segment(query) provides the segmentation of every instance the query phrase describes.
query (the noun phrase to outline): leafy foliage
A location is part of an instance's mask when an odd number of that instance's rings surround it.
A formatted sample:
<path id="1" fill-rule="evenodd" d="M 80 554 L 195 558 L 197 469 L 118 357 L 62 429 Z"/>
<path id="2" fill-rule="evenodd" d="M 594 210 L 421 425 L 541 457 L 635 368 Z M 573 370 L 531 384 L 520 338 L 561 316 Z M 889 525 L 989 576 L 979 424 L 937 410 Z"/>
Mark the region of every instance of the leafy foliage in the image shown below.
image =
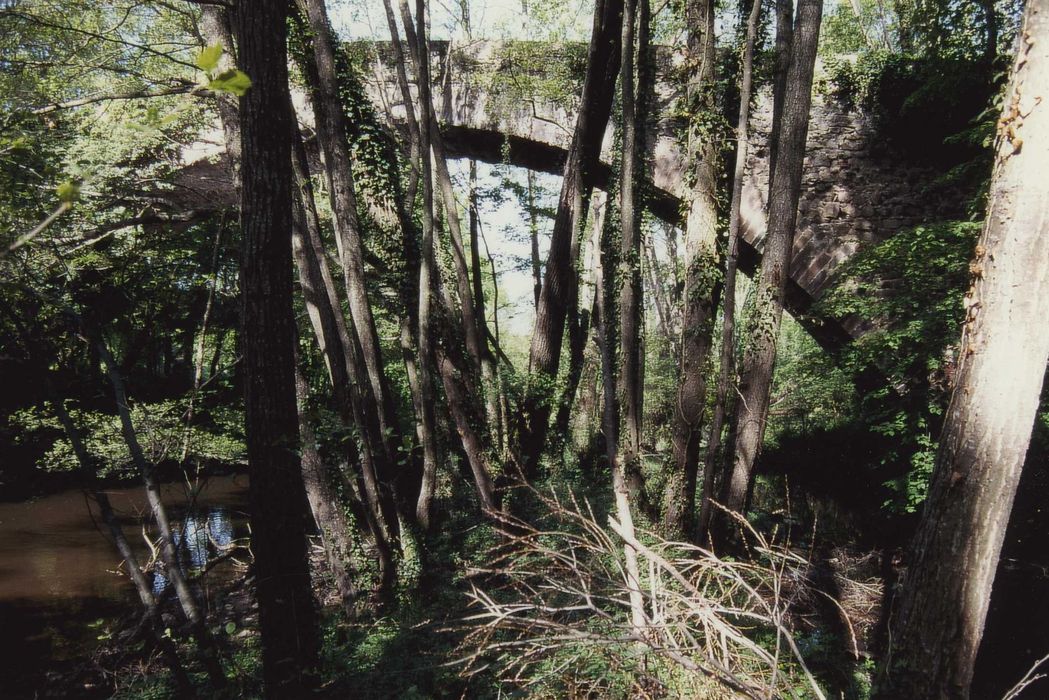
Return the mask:
<path id="1" fill-rule="evenodd" d="M 879 457 L 881 462 L 904 472 L 892 485 L 898 494 L 891 506 L 912 512 L 922 503 L 935 452 L 940 422 L 950 391 L 959 327 L 963 312 L 961 301 L 969 276 L 968 262 L 981 226 L 967 222 L 948 222 L 905 230 L 883 243 L 860 252 L 842 269 L 839 283 L 818 305 L 819 311 L 840 318 L 849 318 L 870 328 L 843 353 L 843 364 L 861 385 L 877 385 L 860 398 L 857 420 L 887 439 L 887 451 Z"/>
<path id="2" fill-rule="evenodd" d="M 227 409 L 216 409 L 198 417 L 197 424 L 186 427 L 184 419 L 185 406 L 179 401 L 170 400 L 149 404 L 137 404 L 132 407 L 132 419 L 135 423 L 147 458 L 156 463 L 179 458 L 184 441 L 188 446 L 187 459 L 194 462 L 229 465 L 242 463 L 247 459 L 239 414 Z M 71 408 L 71 417 L 82 433 L 87 450 L 99 468 L 99 476 L 132 476 L 136 469 L 122 436 L 120 422 L 116 415 Z M 15 413 L 11 420 L 19 429 L 23 440 L 36 439 L 40 433 L 52 436 L 51 444 L 38 463 L 39 468 L 49 471 L 75 471 L 79 466 L 71 445 L 61 432 L 61 428 L 50 407 L 46 404 L 40 407 L 27 408 Z"/>

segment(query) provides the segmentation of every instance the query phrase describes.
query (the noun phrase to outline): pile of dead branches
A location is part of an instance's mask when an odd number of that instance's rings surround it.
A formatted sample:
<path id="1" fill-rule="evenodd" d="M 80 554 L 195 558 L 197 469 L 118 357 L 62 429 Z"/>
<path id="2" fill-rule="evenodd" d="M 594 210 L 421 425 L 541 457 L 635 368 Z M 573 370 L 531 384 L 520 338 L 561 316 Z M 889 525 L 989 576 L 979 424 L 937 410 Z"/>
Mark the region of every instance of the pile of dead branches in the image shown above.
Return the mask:
<path id="1" fill-rule="evenodd" d="M 535 682 L 541 666 L 548 673 L 576 674 L 573 664 L 585 650 L 600 647 L 614 654 L 641 656 L 676 673 L 722 689 L 727 697 L 825 697 L 802 658 L 792 633 L 790 599 L 783 591 L 803 585 L 809 565 L 805 558 L 781 546 L 774 545 L 740 519 L 740 526 L 747 530 L 750 554 L 738 560 L 717 557 L 712 551 L 691 544 L 668 541 L 648 533 L 629 536 L 611 516 L 604 527 L 589 506 L 553 495 L 540 497 L 549 513 L 542 526 L 507 519 L 503 542 L 493 550 L 490 565 L 475 573 L 469 596 L 475 612 L 464 619 L 467 631 L 462 652 L 467 674 L 487 667 L 507 682 L 523 687 Z M 624 546 L 632 548 L 638 557 L 645 605 L 644 625 L 632 623 Z"/>

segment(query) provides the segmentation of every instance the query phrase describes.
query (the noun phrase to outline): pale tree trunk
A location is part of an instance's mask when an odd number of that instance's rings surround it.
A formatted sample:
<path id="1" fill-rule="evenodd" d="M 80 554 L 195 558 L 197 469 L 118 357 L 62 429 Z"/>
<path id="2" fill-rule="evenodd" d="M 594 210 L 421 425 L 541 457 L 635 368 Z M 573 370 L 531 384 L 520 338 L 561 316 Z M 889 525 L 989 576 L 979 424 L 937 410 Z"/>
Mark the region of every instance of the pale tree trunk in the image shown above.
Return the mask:
<path id="1" fill-rule="evenodd" d="M 689 162 L 695 171 L 685 228 L 685 274 L 680 354 L 679 388 L 673 416 L 672 435 L 673 470 L 668 479 L 665 499 L 664 528 L 678 536 L 688 533 L 692 525 L 699 460 L 701 427 L 706 401 L 706 371 L 711 350 L 718 289 L 717 214 L 717 146 L 711 133 L 706 133 L 699 127 L 705 120 L 694 114 L 688 135 Z M 686 6 L 690 76 L 687 88 L 687 100 L 693 109 L 711 112 L 714 108 L 715 55 L 714 50 L 714 0 L 689 0 Z"/>
<path id="2" fill-rule="evenodd" d="M 489 513 L 499 508 L 491 475 L 490 448 L 487 430 L 477 428 L 485 414 L 479 398 L 480 386 L 479 366 L 473 359 L 469 339 L 465 343 L 470 357 L 464 357 L 457 349 L 463 345 L 463 327 L 457 334 L 450 320 L 456 316 L 449 294 L 442 292 L 434 251 L 434 195 L 430 157 L 432 152 L 436 161 L 439 180 L 443 153 L 430 92 L 429 55 L 425 22 L 426 10 L 424 0 L 417 0 L 414 23 L 406 1 L 402 0 L 401 9 L 409 44 L 413 49 L 419 98 L 420 151 L 423 192 L 423 250 L 420 277 L 419 333 L 420 367 L 431 357 L 443 384 L 450 413 L 484 510 Z M 428 523 L 436 484 L 436 460 L 429 466 L 425 465 L 417 512 L 421 523 Z M 456 204 L 449 188 L 445 188 L 445 213 Z M 468 275 L 465 280 L 469 294 L 463 302 L 474 303 Z M 462 254 L 461 235 L 457 244 L 453 239 L 453 246 Z M 425 319 L 427 337 L 422 333 Z M 436 310 L 440 314 L 430 317 Z M 443 342 L 438 342 L 438 332 Z"/>
<path id="3" fill-rule="evenodd" d="M 208 45 L 222 45 L 225 54 L 220 58 L 219 69 L 226 70 L 236 66 L 236 51 L 228 10 L 219 5 L 203 4 L 201 8 L 201 14 L 198 27 L 201 36 Z M 221 92 L 215 95 L 216 105 L 224 135 L 226 150 L 225 164 L 239 196 L 239 170 L 241 158 L 241 150 L 237 99 L 233 95 Z"/>
<path id="4" fill-rule="evenodd" d="M 226 682 L 215 644 L 193 592 L 181 569 L 166 506 L 162 502 L 160 486 L 155 477 L 154 466 L 147 458 L 138 440 L 137 432 L 132 419 L 123 377 L 99 330 L 86 322 L 82 321 L 85 334 L 92 342 L 107 372 L 114 396 L 120 422 L 122 435 L 134 463 L 142 478 L 146 495 L 158 532 L 160 544 L 159 549 L 166 577 L 171 584 L 194 637 L 197 641 L 211 683 L 217 688 L 224 687 Z"/>
<path id="5" fill-rule="evenodd" d="M 665 345 L 663 352 L 668 358 L 678 357 L 675 349 L 676 343 L 673 336 L 672 329 L 670 306 L 660 266 L 651 237 L 647 237 L 643 242 L 643 251 L 644 257 L 643 264 L 646 274 L 646 280 L 656 313 L 659 331 Z"/>
<path id="6" fill-rule="evenodd" d="M 430 142 L 431 124 L 429 110 L 425 106 L 430 104 L 429 57 L 426 51 L 416 51 L 415 60 L 417 66 L 418 92 L 421 107 L 419 115 L 420 150 L 420 170 L 422 186 L 422 235 L 419 276 L 418 301 L 418 339 L 419 359 L 418 372 L 422 398 L 425 403 L 422 423 L 425 427 L 423 476 L 416 508 L 416 519 L 425 530 L 430 527 L 436 487 L 438 459 L 436 452 L 436 417 L 434 408 L 436 392 L 431 368 L 437 367 L 432 313 L 434 309 L 433 292 L 438 279 L 434 251 L 434 199 Z M 425 40 L 425 9 L 422 0 L 417 0 L 416 15 L 418 34 Z M 411 17 L 405 16 L 406 33 L 411 26 Z"/>
<path id="7" fill-rule="evenodd" d="M 401 300 L 404 307 L 400 322 L 400 343 L 414 409 L 416 437 L 423 454 L 421 471 L 408 487 L 405 479 L 399 480 L 402 485 L 399 495 L 404 502 L 413 504 L 413 509 L 417 511 L 423 484 L 434 471 L 438 460 L 437 435 L 435 424 L 433 386 L 434 366 L 430 364 L 420 370 L 420 361 L 425 358 L 418 352 L 419 308 L 418 274 L 414 270 L 421 270 L 422 259 L 414 229 L 406 219 L 402 219 L 402 237 L 405 249 L 404 282 L 401 289 Z M 394 55 L 395 73 L 405 110 L 410 139 L 409 158 L 410 171 L 405 200 L 409 208 L 414 206 L 421 176 L 421 140 L 420 129 L 406 69 L 409 59 L 405 53 L 391 0 L 384 0 L 384 9 Z M 411 34 L 410 22 L 405 34 Z M 412 54 L 414 62 L 414 47 L 408 47 Z M 405 3 L 401 1 L 401 9 L 405 10 Z M 420 372 L 427 374 L 421 379 Z"/>
<path id="8" fill-rule="evenodd" d="M 813 73 L 822 12 L 822 0 L 800 0 L 794 27 L 790 62 L 785 82 L 783 116 L 778 136 L 779 150 L 771 177 L 768 228 L 756 291 L 754 331 L 743 360 L 738 401 L 735 414 L 735 438 L 729 472 L 723 485 L 722 502 L 729 510 L 744 512 L 754 468 L 764 436 L 785 291 L 793 245 L 811 103 Z"/>
<path id="9" fill-rule="evenodd" d="M 619 415 L 616 393 L 616 336 L 615 323 L 610 317 L 615 301 L 614 263 L 618 253 L 613 248 L 610 232 L 606 228 L 597 258 L 595 274 L 597 285 L 595 292 L 598 321 L 598 331 L 602 385 L 602 404 L 601 423 L 605 438 L 606 454 L 612 475 L 616 519 L 625 538 L 633 539 L 635 535 L 631 504 L 633 497 L 619 447 Z M 632 626 L 636 634 L 643 635 L 647 624 L 646 620 L 637 555 L 633 547 L 626 542 L 623 552 Z M 632 13 L 628 8 L 623 25 L 630 21 Z M 627 7 L 633 4 L 634 0 L 626 0 Z"/>
<path id="10" fill-rule="evenodd" d="M 729 232 L 727 246 L 722 308 L 723 308 L 722 343 L 717 389 L 705 457 L 698 532 L 698 541 L 705 541 L 711 519 L 717 459 L 721 443 L 723 427 L 730 387 L 735 386 L 735 310 L 739 236 L 741 225 L 741 204 L 745 170 L 749 144 L 749 113 L 752 94 L 753 60 L 761 9 L 761 0 L 752 0 L 742 66 L 739 116 L 736 130 L 737 144 L 729 218 Z"/>
<path id="11" fill-rule="evenodd" d="M 470 160 L 469 223 L 470 251 L 471 261 L 471 278 L 479 330 L 486 338 L 488 331 L 479 237 L 480 219 L 478 206 L 476 161 Z M 484 383 L 485 404 L 491 438 L 498 450 L 503 451 L 505 444 L 504 417 L 501 411 L 500 390 L 500 381 L 495 359 L 486 341 L 482 346 L 481 363 L 482 379 Z"/>
<path id="12" fill-rule="evenodd" d="M 534 306 L 538 310 L 542 287 L 542 269 L 539 246 L 539 233 L 535 199 L 535 174 L 529 169 L 526 174 L 527 190 L 527 203 L 529 222 L 531 268 L 533 283 Z"/>
<path id="13" fill-rule="evenodd" d="M 294 375 L 296 333 L 292 302 L 292 155 L 289 142 L 293 124 L 288 85 L 287 48 L 287 2 L 257 0 L 236 13 L 238 53 L 242 69 L 250 76 L 254 84 L 240 100 L 242 159 L 241 223 L 242 231 L 241 281 L 246 433 L 251 478 L 250 508 L 265 692 L 267 698 L 302 697 L 314 687 L 319 645 L 316 613 L 312 593 L 306 536 L 305 489 L 302 481 Z"/>
<path id="14" fill-rule="evenodd" d="M 593 318 L 592 310 L 580 309 L 576 319 L 571 321 L 569 343 L 569 366 L 566 378 L 566 385 L 561 397 L 554 423 L 554 440 L 561 443 L 560 448 L 571 439 L 571 422 L 576 395 L 583 373 L 586 356 L 586 344 L 590 335 Z M 608 198 L 606 193 L 597 190 L 590 199 L 589 218 L 591 229 L 591 238 L 595 251 L 599 248 L 602 234 L 604 229 Z M 573 304 L 578 305 L 578 292 Z M 554 454 L 559 454 L 559 450 L 553 450 Z"/>
<path id="15" fill-rule="evenodd" d="M 384 450 L 378 412 L 368 408 L 375 405 L 359 345 L 342 314 L 340 299 L 323 252 L 323 244 L 309 172 L 309 166 L 301 135 L 296 127 L 291 136 L 293 156 L 292 162 L 296 183 L 296 197 L 293 203 L 293 256 L 297 267 L 304 304 L 331 380 L 335 402 L 343 425 L 355 429 L 361 434 L 363 450 L 358 451 L 354 439 L 345 441 L 349 463 L 354 466 L 364 509 L 365 522 L 376 546 L 381 580 L 380 600 L 390 600 L 396 577 L 396 562 L 390 522 L 396 523 L 398 517 L 393 493 L 380 477 L 377 467 Z"/>
<path id="16" fill-rule="evenodd" d="M 411 16 L 406 0 L 401 0 L 401 9 L 408 45 L 415 57 L 416 84 L 420 86 L 425 79 L 427 100 L 422 99 L 423 92 L 420 87 L 419 119 L 429 120 L 428 139 L 450 238 L 452 255 L 460 304 L 459 316 L 467 350 L 473 365 L 470 370 L 472 381 L 479 380 L 483 358 L 487 348 L 482 315 L 478 315 L 470 279 L 468 263 L 463 242 L 461 219 L 448 166 L 438 120 L 430 95 L 429 46 L 424 23 L 417 29 L 412 27 Z M 424 11 L 424 5 L 417 4 L 417 14 Z M 446 101 L 451 97 L 446 89 L 445 96 Z"/>
<path id="17" fill-rule="evenodd" d="M 642 422 L 641 326 L 642 322 L 641 249 L 641 221 L 636 182 L 644 173 L 645 84 L 643 78 L 648 75 L 646 49 L 647 39 L 647 0 L 627 0 L 624 12 L 621 67 L 620 72 L 623 149 L 620 176 L 620 201 L 621 219 L 619 273 L 615 282 L 620 289 L 619 298 L 620 352 L 618 386 L 622 409 L 621 459 L 628 474 L 635 473 L 640 484 L 639 462 L 641 450 Z M 635 90 L 634 62 L 635 24 L 638 30 L 638 83 Z"/>
<path id="18" fill-rule="evenodd" d="M 323 0 L 300 0 L 312 35 L 313 61 L 306 60 L 304 69 L 313 104 L 318 138 L 323 152 L 336 232 L 350 310 L 374 397 L 384 439 L 384 454 L 375 456 L 382 461 L 377 465 L 381 480 L 389 488 L 393 488 L 393 466 L 400 434 L 392 395 L 387 384 L 376 325 L 367 293 L 362 242 L 357 207 L 357 198 L 347 133 L 348 123 L 339 95 L 339 83 L 333 34 Z M 397 522 L 387 524 L 397 536 Z"/>
<path id="19" fill-rule="evenodd" d="M 565 167 L 536 318 L 529 356 L 530 379 L 522 405 L 517 438 L 517 453 L 524 476 L 531 477 L 537 473 L 539 460 L 547 434 L 549 417 L 555 402 L 552 389 L 558 372 L 566 320 L 570 305 L 576 298 L 575 289 L 578 283 L 572 249 L 579 228 L 582 224 L 592 186 L 589 175 L 599 157 L 601 144 L 608 122 L 619 66 L 623 0 L 597 0 L 579 112 Z"/>
<path id="20" fill-rule="evenodd" d="M 148 621 L 152 641 L 160 651 L 165 664 L 172 673 L 181 696 L 194 698 L 195 692 L 192 683 L 178 656 L 177 649 L 171 639 L 164 634 L 165 626 L 157 601 L 150 584 L 142 570 L 135 554 L 130 546 L 106 493 L 99 488 L 91 493 L 99 508 L 99 512 L 113 540 L 114 546 L 124 562 Z M 82 472 L 89 481 L 95 481 L 97 477 L 90 455 L 84 443 L 80 432 L 54 387 L 52 380 L 45 373 L 44 386 L 56 416 L 66 435 Z"/>
<path id="21" fill-rule="evenodd" d="M 358 612 L 358 594 L 354 579 L 357 573 L 353 560 L 352 524 L 347 517 L 329 480 L 328 471 L 318 451 L 316 435 L 310 423 L 307 408 L 309 397 L 308 383 L 301 367 L 296 364 L 295 375 L 301 449 L 302 473 L 307 499 L 324 547 L 329 570 L 334 580 L 347 618 L 354 619 Z"/>
<path id="22" fill-rule="evenodd" d="M 967 313 L 962 332 L 956 386 L 946 417 L 926 506 L 910 551 L 909 563 L 892 617 L 890 650 L 883 661 L 875 698 L 967 698 L 1003 541 L 1038 405 L 1049 352 L 1049 181 L 1045 174 L 1049 151 L 1049 1 L 1032 0 L 1027 4 L 1011 81 L 998 127 L 997 155 L 984 230 L 970 268 L 974 282 L 965 299 Z"/>

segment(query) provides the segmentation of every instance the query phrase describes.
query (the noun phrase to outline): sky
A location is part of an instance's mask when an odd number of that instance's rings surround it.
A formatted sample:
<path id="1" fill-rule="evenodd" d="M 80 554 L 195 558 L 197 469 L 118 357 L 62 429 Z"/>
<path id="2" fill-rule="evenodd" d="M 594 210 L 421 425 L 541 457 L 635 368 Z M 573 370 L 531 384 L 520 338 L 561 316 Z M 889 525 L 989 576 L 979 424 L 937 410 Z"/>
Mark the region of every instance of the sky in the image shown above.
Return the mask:
<path id="1" fill-rule="evenodd" d="M 471 33 L 474 38 L 550 39 L 555 38 L 580 40 L 588 38 L 592 21 L 592 0 L 469 0 Z M 385 39 L 389 37 L 382 0 L 333 0 L 329 6 L 335 28 L 345 39 Z M 457 37 L 462 36 L 458 20 L 460 13 L 458 0 L 428 0 L 431 17 L 431 36 L 436 39 L 448 39 L 454 32 Z M 409 4 L 414 11 L 414 0 L 409 0 Z M 398 0 L 392 0 L 396 12 Z"/>

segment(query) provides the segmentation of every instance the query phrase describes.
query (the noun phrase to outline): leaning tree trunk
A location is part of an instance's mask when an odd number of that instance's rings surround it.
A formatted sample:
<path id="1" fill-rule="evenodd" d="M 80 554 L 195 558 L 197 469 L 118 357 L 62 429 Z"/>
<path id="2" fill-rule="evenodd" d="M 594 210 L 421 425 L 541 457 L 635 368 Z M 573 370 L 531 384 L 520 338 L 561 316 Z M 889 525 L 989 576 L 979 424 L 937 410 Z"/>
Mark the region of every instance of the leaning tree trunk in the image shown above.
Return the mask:
<path id="1" fill-rule="evenodd" d="M 967 698 L 999 557 L 1038 406 L 1049 350 L 1049 180 L 1044 174 L 1049 150 L 1049 1 L 1031 0 L 1027 5 L 1011 82 L 998 125 L 997 158 L 990 191 L 988 216 L 970 268 L 974 282 L 965 300 L 967 314 L 963 327 L 956 387 L 947 413 L 927 502 L 910 554 L 910 563 L 892 615 L 892 647 L 883 662 L 875 698 Z"/>
<path id="2" fill-rule="evenodd" d="M 319 642 L 310 578 L 306 533 L 305 493 L 298 450 L 299 441 L 294 371 L 295 324 L 292 306 L 292 179 L 289 137 L 292 128 L 287 65 L 287 3 L 276 0 L 257 0 L 235 12 L 240 65 L 254 83 L 240 101 L 242 160 L 242 241 L 241 280 L 246 433 L 251 480 L 250 506 L 265 693 L 270 698 L 304 696 L 313 685 Z"/>
<path id="3" fill-rule="evenodd" d="M 734 385 L 735 363 L 735 290 L 738 262 L 738 243 L 741 224 L 741 205 L 744 174 L 749 144 L 749 112 L 752 93 L 753 59 L 761 10 L 761 0 L 750 0 L 751 4 L 742 68 L 739 117 L 737 127 L 737 148 L 729 216 L 729 232 L 727 244 L 722 308 L 723 314 L 720 366 L 714 406 L 704 463 L 703 484 L 697 538 L 701 542 L 706 539 L 712 512 L 716 467 L 730 387 Z"/>
<path id="4" fill-rule="evenodd" d="M 157 527 L 160 543 L 159 550 L 167 578 L 170 582 L 199 647 L 208 673 L 209 681 L 217 688 L 224 687 L 226 682 L 214 640 L 207 627 L 207 622 L 181 568 L 178 553 L 166 507 L 162 500 L 160 486 L 156 479 L 154 465 L 146 456 L 140 442 L 132 417 L 123 376 L 99 329 L 88 322 L 82 320 L 82 327 L 94 346 L 107 372 L 114 396 L 123 438 L 136 468 L 141 476 L 153 519 Z"/>
<path id="5" fill-rule="evenodd" d="M 434 251 L 434 198 L 432 173 L 430 136 L 433 125 L 430 118 L 429 59 L 428 53 L 417 45 L 415 57 L 417 68 L 419 103 L 420 170 L 422 186 L 422 238 L 419 275 L 417 324 L 419 358 L 418 373 L 421 392 L 425 404 L 422 424 L 427 434 L 423 444 L 425 450 L 422 481 L 415 514 L 418 521 L 424 529 L 430 526 L 437 479 L 436 428 L 436 417 L 434 409 L 436 390 L 431 369 L 436 367 L 435 337 L 432 317 L 434 309 L 433 291 L 438 281 Z M 425 45 L 425 9 L 422 0 L 417 0 L 416 12 L 417 32 Z M 406 33 L 411 31 L 411 18 L 405 14 Z"/>
<path id="6" fill-rule="evenodd" d="M 355 618 L 358 612 L 358 593 L 354 579 L 358 572 L 353 560 L 353 526 L 346 514 L 329 480 L 328 472 L 320 455 L 315 434 L 308 415 L 309 385 L 301 367 L 296 363 L 295 376 L 301 449 L 302 474 L 307 498 L 325 551 L 328 567 L 340 596 L 344 611 L 349 619 Z"/>
<path id="7" fill-rule="evenodd" d="M 333 35 L 324 0 L 300 0 L 310 29 L 313 51 L 313 62 L 306 58 L 304 67 L 313 102 L 318 139 L 323 153 L 336 233 L 349 307 L 367 371 L 382 430 L 385 448 L 377 467 L 382 482 L 389 490 L 393 489 L 395 449 L 400 434 L 393 397 L 388 386 L 376 324 L 367 292 L 364 268 L 364 247 L 361 235 L 346 116 L 340 96 L 340 89 Z M 395 542 L 398 535 L 398 522 L 387 523 Z"/>
<path id="8" fill-rule="evenodd" d="M 381 581 L 380 600 L 389 600 L 396 578 L 396 562 L 388 522 L 397 518 L 393 495 L 379 477 L 376 455 L 382 456 L 384 450 L 378 412 L 367 408 L 374 405 L 360 348 L 342 313 L 340 299 L 323 252 L 323 244 L 305 148 L 297 125 L 291 134 L 293 171 L 296 183 L 296 197 L 293 203 L 293 254 L 298 272 L 304 304 L 331 380 L 333 397 L 343 426 L 360 432 L 363 447 L 359 452 L 354 440 L 345 440 L 348 462 L 354 467 L 363 503 L 364 520 L 375 544 Z"/>
<path id="9" fill-rule="evenodd" d="M 679 383 L 672 424 L 673 471 L 668 480 L 665 500 L 664 527 L 679 536 L 691 530 L 697 479 L 702 418 L 706 402 L 706 371 L 711 350 L 718 289 L 717 216 L 717 146 L 711 133 L 702 127 L 714 106 L 715 57 L 714 48 L 714 0 L 690 0 L 686 6 L 686 21 L 688 28 L 688 58 L 691 69 L 687 92 L 688 104 L 695 111 L 688 133 L 689 161 L 695 169 L 685 228 L 685 278 Z"/>
<path id="10" fill-rule="evenodd" d="M 572 253 L 572 244 L 583 221 L 592 187 L 590 173 L 598 160 L 602 141 L 608 122 L 619 67 L 623 0 L 597 0 L 580 107 L 566 163 L 536 317 L 529 358 L 530 379 L 522 405 L 517 438 L 517 452 L 523 473 L 528 477 L 535 476 L 548 429 L 548 421 L 554 404 L 553 387 L 558 371 L 569 304 L 576 298 L 577 272 Z"/>
<path id="11" fill-rule="evenodd" d="M 160 651 L 165 663 L 174 677 L 180 696 L 195 697 L 193 685 L 178 655 L 177 649 L 172 639 L 165 635 L 165 626 L 156 597 L 126 537 L 106 492 L 98 488 L 92 494 L 98 506 L 101 517 L 110 533 L 117 551 L 123 559 L 144 610 L 153 642 Z M 49 377 L 45 376 L 44 385 L 52 406 L 71 446 L 80 468 L 87 480 L 96 481 L 97 475 L 81 434 Z"/>
<path id="12" fill-rule="evenodd" d="M 794 237 L 811 103 L 813 73 L 822 12 L 822 0 L 799 0 L 790 61 L 785 83 L 783 115 L 778 137 L 779 151 L 771 178 L 769 224 L 757 287 L 754 330 L 744 357 L 739 394 L 735 416 L 735 438 L 729 472 L 723 486 L 722 504 L 732 511 L 745 511 L 753 470 L 764 436 L 779 329 Z"/>
<path id="13" fill-rule="evenodd" d="M 616 364 L 617 328 L 613 318 L 616 299 L 614 273 L 619 251 L 615 248 L 610 224 L 602 233 L 595 271 L 596 284 L 595 288 L 601 373 L 602 401 L 601 423 L 605 438 L 606 456 L 611 470 L 616 519 L 623 535 L 632 541 L 635 534 L 631 502 L 633 498 L 619 444 L 619 414 L 616 393 Z M 636 550 L 629 542 L 623 545 L 625 576 L 633 629 L 637 635 L 645 635 L 646 619 Z M 624 35 L 627 36 L 626 23 L 632 21 L 632 6 L 635 0 L 626 0 L 627 10 L 624 20 Z"/>

